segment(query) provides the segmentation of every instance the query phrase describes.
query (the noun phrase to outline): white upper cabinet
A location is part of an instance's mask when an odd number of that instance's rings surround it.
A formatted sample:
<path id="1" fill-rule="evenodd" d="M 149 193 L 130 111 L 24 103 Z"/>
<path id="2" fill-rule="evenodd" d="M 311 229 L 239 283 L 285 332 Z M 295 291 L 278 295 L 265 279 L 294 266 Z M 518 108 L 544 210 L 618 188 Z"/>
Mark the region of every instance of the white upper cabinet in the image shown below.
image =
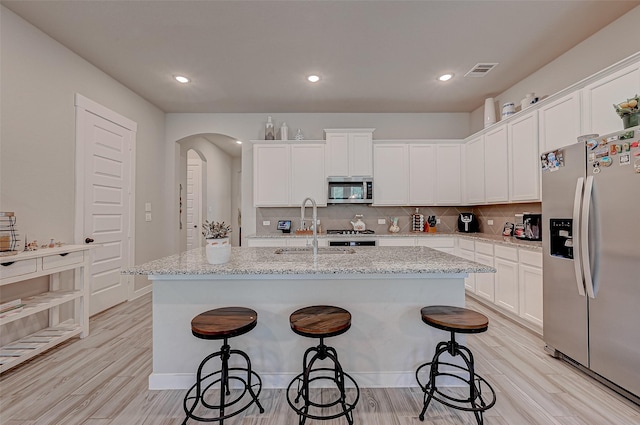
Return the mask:
<path id="1" fill-rule="evenodd" d="M 436 203 L 435 193 L 436 165 L 436 147 L 432 144 L 411 144 L 408 146 L 409 176 L 408 188 L 409 194 L 409 205 L 432 205 Z"/>
<path id="2" fill-rule="evenodd" d="M 376 144 L 374 147 L 373 163 L 374 161 L 374 201 L 375 205 L 407 205 L 408 200 L 409 168 L 407 165 L 408 159 L 408 146 L 405 144 Z"/>
<path id="3" fill-rule="evenodd" d="M 485 153 L 484 157 L 485 165 L 485 200 L 490 203 L 507 202 L 509 196 L 508 183 L 509 179 L 508 172 L 508 139 L 507 128 L 504 124 L 485 134 L 484 138 L 485 148 Z"/>
<path id="4" fill-rule="evenodd" d="M 257 144 L 253 146 L 254 176 L 254 204 L 256 207 L 265 206 L 287 206 L 289 203 L 290 185 L 290 149 L 289 145 L 283 144 Z"/>
<path id="5" fill-rule="evenodd" d="M 465 146 L 465 171 L 466 193 L 466 202 L 469 204 L 481 204 L 485 202 L 485 167 L 484 152 L 485 148 L 484 141 L 484 136 L 479 136 L 468 141 Z"/>
<path id="6" fill-rule="evenodd" d="M 435 182 L 424 182 L 424 184 L 434 184 L 436 189 L 436 205 L 457 205 L 462 203 L 461 176 L 462 151 L 461 144 L 439 144 L 435 146 L 436 150 L 436 177 Z"/>
<path id="7" fill-rule="evenodd" d="M 300 206 L 303 199 L 312 196 L 318 205 L 326 205 L 326 185 L 324 157 L 325 159 L 324 144 L 285 144 L 270 143 L 266 144 L 255 144 L 253 148 L 254 174 L 254 207 Z"/>
<path id="8" fill-rule="evenodd" d="M 373 174 L 373 157 L 372 134 L 375 129 L 325 129 L 326 147 L 325 151 L 326 155 L 326 176 L 364 176 L 371 177 Z"/>
<path id="9" fill-rule="evenodd" d="M 291 181 L 290 179 L 291 193 L 290 202 L 294 205 L 301 205 L 302 201 L 307 197 L 311 197 L 316 201 L 317 205 L 326 205 L 327 201 L 327 186 L 325 176 L 325 146 L 322 144 L 294 144 L 290 146 Z"/>
<path id="10" fill-rule="evenodd" d="M 509 200 L 518 202 L 521 201 L 540 201 L 540 164 L 538 152 L 538 118 L 537 111 L 533 111 L 508 123 L 509 158 L 508 162 L 509 168 Z"/>
<path id="11" fill-rule="evenodd" d="M 539 149 L 540 153 L 547 152 L 576 142 L 578 136 L 582 135 L 580 92 L 576 91 L 569 94 L 548 104 L 540 106 L 539 111 Z"/>
<path id="12" fill-rule="evenodd" d="M 584 133 L 589 134 L 594 133 L 602 135 L 621 130 L 623 130 L 622 120 L 615 111 L 613 105 L 620 103 L 640 93 L 640 70 L 638 63 L 599 79 L 593 83 L 588 85 L 582 90 L 583 96 L 583 105 Z"/>

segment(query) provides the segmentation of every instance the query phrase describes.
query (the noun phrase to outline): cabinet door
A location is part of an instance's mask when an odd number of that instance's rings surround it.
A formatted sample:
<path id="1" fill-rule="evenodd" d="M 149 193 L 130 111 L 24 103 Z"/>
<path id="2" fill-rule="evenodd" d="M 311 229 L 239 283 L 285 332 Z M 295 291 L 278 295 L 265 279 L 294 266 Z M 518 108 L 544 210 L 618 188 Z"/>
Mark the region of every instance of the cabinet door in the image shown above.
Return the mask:
<path id="1" fill-rule="evenodd" d="M 465 286 L 466 290 L 472 293 L 476 293 L 476 273 L 469 273 L 469 276 L 465 280 Z M 474 256 L 474 252 L 466 250 L 459 250 L 457 253 L 458 256 L 470 261 L 475 261 Z"/>
<path id="2" fill-rule="evenodd" d="M 578 136 L 582 135 L 581 126 L 581 113 L 580 92 L 576 91 L 547 105 L 539 107 L 539 147 L 540 153 L 547 152 L 576 142 Z"/>
<path id="3" fill-rule="evenodd" d="M 481 204 L 485 202 L 485 170 L 484 151 L 485 149 L 484 138 L 481 136 L 467 142 L 465 146 L 465 169 L 466 195 L 467 203 L 472 204 Z"/>
<path id="4" fill-rule="evenodd" d="M 326 133 L 326 146 L 325 150 L 326 172 L 327 177 L 332 176 L 349 176 L 349 137 L 347 133 Z"/>
<path id="5" fill-rule="evenodd" d="M 457 205 L 462 203 L 461 190 L 461 144 L 441 144 L 436 146 L 436 179 L 435 183 L 436 191 L 436 205 Z"/>
<path id="6" fill-rule="evenodd" d="M 408 197 L 408 183 L 407 148 L 407 144 L 376 144 L 374 148 L 374 201 L 375 205 L 406 205 Z"/>
<path id="7" fill-rule="evenodd" d="M 299 145 L 295 144 L 290 146 L 291 152 L 291 194 L 290 203 L 293 205 L 301 205 L 302 201 L 307 197 L 311 197 L 316 201 L 317 205 L 326 205 L 327 201 L 327 193 L 325 173 L 324 151 L 325 147 L 321 144 Z"/>
<path id="8" fill-rule="evenodd" d="M 584 132 L 588 134 L 595 133 L 602 135 L 617 131 L 623 129 L 622 121 L 613 108 L 613 104 L 618 104 L 635 95 L 640 93 L 640 70 L 638 64 L 634 65 L 609 75 L 587 86 L 583 90 L 583 106 Z"/>
<path id="9" fill-rule="evenodd" d="M 494 273 L 476 273 L 476 294 L 481 297 L 493 303 L 495 298 L 494 297 Z M 493 267 L 493 257 L 485 254 L 481 254 L 477 252 L 475 254 L 475 261 L 481 264 L 487 265 Z"/>
<path id="10" fill-rule="evenodd" d="M 372 158 L 373 147 L 372 142 L 372 133 L 366 132 L 362 133 L 349 133 L 349 176 L 365 176 L 370 177 L 373 175 Z"/>
<path id="11" fill-rule="evenodd" d="M 249 247 L 285 247 L 287 244 L 285 238 L 249 238 L 247 241 Z"/>
<path id="12" fill-rule="evenodd" d="M 509 132 L 508 136 L 509 144 L 509 201 L 528 201 L 539 202 L 541 189 L 540 172 L 540 164 L 538 152 L 538 132 L 537 111 L 532 112 L 509 123 L 508 128 Z"/>
<path id="13" fill-rule="evenodd" d="M 494 266 L 497 270 L 495 276 L 495 303 L 500 307 L 516 315 L 519 315 L 519 298 L 518 275 L 518 263 L 501 258 L 495 257 Z"/>
<path id="14" fill-rule="evenodd" d="M 543 324 L 543 280 L 542 269 L 528 265 L 520 264 L 519 271 L 520 301 L 520 316 L 524 319 L 542 328 Z"/>
<path id="15" fill-rule="evenodd" d="M 434 145 L 420 144 L 415 145 L 411 144 L 408 151 L 409 171 L 408 183 L 409 189 L 409 205 L 431 205 L 435 203 L 435 185 L 436 173 L 435 164 L 436 158 Z"/>
<path id="16" fill-rule="evenodd" d="M 490 132 L 485 134 L 485 152 L 484 156 L 485 164 L 485 194 L 486 202 L 508 202 L 508 141 L 507 126 L 503 125 Z"/>
<path id="17" fill-rule="evenodd" d="M 267 206 L 285 206 L 289 205 L 289 200 L 290 188 L 289 184 L 290 176 L 290 163 L 289 146 L 285 144 L 261 144 L 254 146 L 254 206 L 258 207 Z"/>

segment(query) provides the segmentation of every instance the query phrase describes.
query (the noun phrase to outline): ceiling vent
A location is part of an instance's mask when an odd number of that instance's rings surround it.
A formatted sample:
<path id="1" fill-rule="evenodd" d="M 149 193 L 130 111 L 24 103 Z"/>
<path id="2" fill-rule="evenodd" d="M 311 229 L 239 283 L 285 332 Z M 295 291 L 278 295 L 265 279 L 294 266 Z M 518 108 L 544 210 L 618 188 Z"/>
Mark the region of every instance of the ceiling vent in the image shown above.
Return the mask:
<path id="1" fill-rule="evenodd" d="M 483 77 L 496 66 L 499 64 L 497 63 L 478 63 L 469 71 L 463 76 L 468 77 Z"/>

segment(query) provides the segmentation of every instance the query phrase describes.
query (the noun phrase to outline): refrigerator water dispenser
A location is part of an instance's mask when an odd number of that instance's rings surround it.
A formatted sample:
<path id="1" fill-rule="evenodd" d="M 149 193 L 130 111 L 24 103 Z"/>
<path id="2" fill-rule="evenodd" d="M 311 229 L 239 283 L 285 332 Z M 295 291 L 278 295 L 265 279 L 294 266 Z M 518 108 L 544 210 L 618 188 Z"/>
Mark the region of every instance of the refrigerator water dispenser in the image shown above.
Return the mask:
<path id="1" fill-rule="evenodd" d="M 550 243 L 550 255 L 552 256 L 569 259 L 573 259 L 573 240 L 572 229 L 573 219 L 550 219 L 549 231 Z"/>

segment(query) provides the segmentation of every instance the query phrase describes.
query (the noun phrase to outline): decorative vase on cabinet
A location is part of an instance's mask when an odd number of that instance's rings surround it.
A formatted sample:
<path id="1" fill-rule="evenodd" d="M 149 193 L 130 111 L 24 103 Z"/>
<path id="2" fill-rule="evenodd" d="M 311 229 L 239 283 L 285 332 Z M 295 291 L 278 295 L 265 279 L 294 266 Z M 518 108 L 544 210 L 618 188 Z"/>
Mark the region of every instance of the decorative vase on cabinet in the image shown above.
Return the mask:
<path id="1" fill-rule="evenodd" d="M 212 238 L 206 239 L 206 254 L 207 262 L 214 265 L 227 263 L 230 259 L 231 255 L 231 246 L 230 241 L 228 237 L 222 238 L 214 239 Z"/>

